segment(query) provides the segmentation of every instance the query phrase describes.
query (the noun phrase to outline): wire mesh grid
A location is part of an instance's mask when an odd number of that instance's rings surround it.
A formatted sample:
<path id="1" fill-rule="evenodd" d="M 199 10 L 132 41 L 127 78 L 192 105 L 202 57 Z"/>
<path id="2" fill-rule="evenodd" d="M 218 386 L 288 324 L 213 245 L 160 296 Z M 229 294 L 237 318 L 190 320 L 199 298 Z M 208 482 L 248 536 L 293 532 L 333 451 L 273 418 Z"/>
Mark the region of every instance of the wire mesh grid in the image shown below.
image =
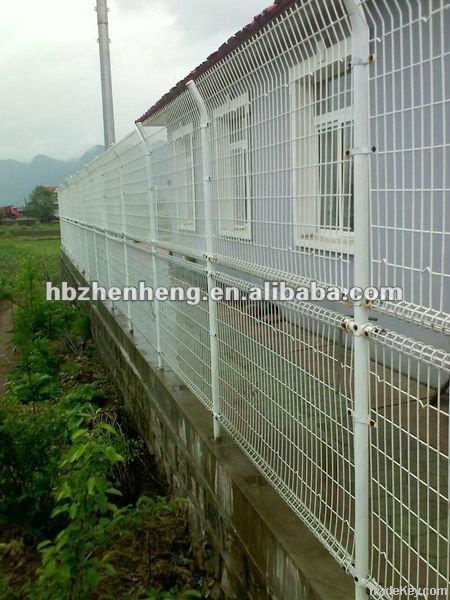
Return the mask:
<path id="1" fill-rule="evenodd" d="M 351 74 L 347 67 L 350 48 L 348 17 L 340 0 L 326 3 L 312 1 L 294 4 L 268 28 L 252 38 L 228 58 L 199 78 L 197 84 L 211 115 L 212 140 L 214 251 L 220 261 L 244 265 L 250 273 L 264 270 L 276 278 L 292 275 L 348 288 L 352 279 L 353 198 L 351 168 L 346 152 L 351 146 L 352 130 L 352 97 Z"/>
<path id="2" fill-rule="evenodd" d="M 73 260 L 81 271 L 85 271 L 86 255 L 84 244 L 84 229 L 77 224 L 66 222 L 62 222 L 61 227 L 61 235 L 66 248 L 71 254 Z"/>
<path id="3" fill-rule="evenodd" d="M 181 377 L 186 384 L 199 398 L 206 406 L 211 407 L 211 385 L 209 323 L 208 305 L 206 301 L 196 305 L 190 305 L 183 301 L 160 302 L 161 314 L 161 350 L 164 359 Z M 203 294 L 207 293 L 206 275 L 204 269 L 189 267 L 189 260 L 172 260 L 169 255 L 163 256 L 159 255 L 157 259 L 158 267 L 158 285 L 166 288 L 175 287 L 185 289 L 194 285 L 200 288 Z"/>
<path id="4" fill-rule="evenodd" d="M 105 210 L 105 226 L 112 232 L 121 232 L 123 228 L 122 222 L 123 222 L 122 200 L 120 176 L 120 163 L 118 169 L 117 160 L 112 160 L 110 165 L 103 171 L 103 187 Z"/>
<path id="5" fill-rule="evenodd" d="M 382 333 L 371 345 L 371 413 L 372 423 L 370 441 L 371 479 L 371 578 L 384 588 L 410 586 L 417 589 L 434 588 L 446 589 L 450 578 L 449 563 L 449 534 L 450 526 L 449 509 L 449 379 L 450 355 L 399 335 Z"/>
<path id="6" fill-rule="evenodd" d="M 103 181 L 100 173 L 95 172 L 91 174 L 87 173 L 82 176 L 85 182 L 83 198 L 83 201 L 85 209 L 85 218 L 87 223 L 97 227 L 105 227 L 105 212 L 103 199 L 104 193 Z"/>
<path id="7" fill-rule="evenodd" d="M 128 246 L 129 276 L 129 285 L 138 287 L 140 281 L 145 286 L 151 288 L 155 287 L 155 283 L 154 274 L 152 268 L 152 258 L 149 244 L 144 244 L 141 243 Z M 131 318 L 134 328 L 155 348 L 157 348 L 156 321 L 156 315 L 155 302 L 151 299 L 142 301 L 133 301 L 131 304 Z"/>
<path id="8" fill-rule="evenodd" d="M 136 134 L 130 140 L 131 146 L 123 156 L 121 166 L 121 182 L 123 210 L 123 217 L 122 231 L 132 239 L 145 242 L 149 241 L 150 237 L 150 219 L 148 197 L 147 172 L 146 159 L 142 144 Z"/>
<path id="9" fill-rule="evenodd" d="M 93 230 L 86 228 L 85 231 L 86 256 L 87 258 L 85 268 L 87 275 L 88 281 L 98 281 L 98 268 L 97 255 L 95 233 Z"/>
<path id="10" fill-rule="evenodd" d="M 322 540 L 341 563 L 348 566 L 351 561 L 353 545 L 353 445 L 351 419 L 348 412 L 351 407 L 352 350 L 350 337 L 345 335 L 342 328 L 275 303 L 240 300 L 218 303 L 219 376 L 221 395 L 221 419 L 226 428 L 283 496 Z M 220 279 L 230 281 L 225 274 Z"/>
<path id="11" fill-rule="evenodd" d="M 375 285 L 382 283 L 401 286 L 404 292 L 404 299 L 417 307 L 430 308 L 450 313 L 450 273 L 445 267 L 450 257 L 450 230 L 448 225 L 449 199 L 449 93 L 450 41 L 448 35 L 450 27 L 450 4 L 443 0 L 424 2 L 414 0 L 402 1 L 381 0 L 364 3 L 371 34 L 371 48 L 375 58 L 370 67 L 370 119 L 371 135 L 376 151 L 372 161 L 371 186 L 371 276 Z"/>
<path id="12" fill-rule="evenodd" d="M 165 140 L 161 139 L 161 133 L 158 129 L 154 135 L 158 138 L 154 140 L 152 135 L 147 139 L 150 152 L 149 168 L 151 176 L 152 192 L 155 204 L 155 239 L 159 242 L 169 242 L 180 249 L 184 248 L 188 253 L 194 249 L 204 251 L 205 246 L 204 207 L 202 180 L 200 137 L 198 113 L 187 90 L 164 109 L 158 119 L 157 124 L 164 124 Z"/>
<path id="13" fill-rule="evenodd" d="M 96 233 L 95 234 L 95 238 L 97 257 L 98 281 L 99 284 L 105 287 L 110 287 L 109 264 L 107 256 L 107 246 L 108 240 L 106 236 Z"/>
<path id="14" fill-rule="evenodd" d="M 107 236 L 106 241 L 108 245 L 109 259 L 109 274 L 109 287 L 115 287 L 120 290 L 130 285 L 127 279 L 127 272 L 125 260 L 127 252 L 127 248 L 122 239 L 109 236 Z M 130 303 L 124 301 L 122 297 L 120 300 L 114 302 L 114 306 L 126 316 L 130 307 Z"/>

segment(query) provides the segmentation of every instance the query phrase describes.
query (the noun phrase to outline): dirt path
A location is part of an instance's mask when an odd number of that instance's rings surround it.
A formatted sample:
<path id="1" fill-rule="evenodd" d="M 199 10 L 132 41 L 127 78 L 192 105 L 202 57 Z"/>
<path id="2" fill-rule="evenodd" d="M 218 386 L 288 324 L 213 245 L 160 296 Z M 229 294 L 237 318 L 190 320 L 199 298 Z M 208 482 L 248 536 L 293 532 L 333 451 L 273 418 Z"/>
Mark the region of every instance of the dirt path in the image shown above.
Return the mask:
<path id="1" fill-rule="evenodd" d="M 12 337 L 12 319 L 11 306 L 9 302 L 0 303 L 0 397 L 3 395 L 7 376 L 10 371 L 17 363 L 17 355 L 14 353 L 12 345 L 9 343 Z"/>

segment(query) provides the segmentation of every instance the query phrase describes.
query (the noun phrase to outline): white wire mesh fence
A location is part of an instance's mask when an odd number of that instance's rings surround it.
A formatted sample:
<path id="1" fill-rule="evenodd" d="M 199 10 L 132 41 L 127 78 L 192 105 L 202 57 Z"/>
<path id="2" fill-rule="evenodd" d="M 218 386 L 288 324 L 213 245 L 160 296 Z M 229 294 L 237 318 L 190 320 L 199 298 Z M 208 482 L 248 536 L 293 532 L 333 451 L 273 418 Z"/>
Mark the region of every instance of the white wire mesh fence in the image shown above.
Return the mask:
<path id="1" fill-rule="evenodd" d="M 219 384 L 221 392 L 221 422 L 289 503 L 303 518 L 341 563 L 348 564 L 352 557 L 354 500 L 353 479 L 353 437 L 349 410 L 351 406 L 352 354 L 351 337 L 345 335 L 341 325 L 342 318 L 328 311 L 317 311 L 313 306 L 307 314 L 294 305 L 280 306 L 268 303 L 238 301 L 218 304 Z M 215 273 L 217 281 L 246 290 L 249 284 L 223 274 Z"/>
<path id="2" fill-rule="evenodd" d="M 448 441 L 449 424 L 448 391 L 445 386 L 448 381 L 449 355 L 392 332 L 378 332 L 371 343 L 371 417 L 376 425 L 371 430 L 370 443 L 372 507 L 370 540 L 372 549 L 370 573 L 374 581 L 385 581 L 387 586 L 399 587 L 407 585 L 417 589 L 431 588 L 448 589 L 449 538 L 448 495 L 449 478 Z"/>
<path id="3" fill-rule="evenodd" d="M 366 10 L 371 32 L 371 47 L 376 57 L 370 68 L 371 105 L 370 116 L 371 135 L 377 150 L 372 163 L 371 194 L 372 233 L 371 256 L 371 273 L 373 281 L 395 283 L 402 286 L 407 300 L 418 308 L 418 315 L 430 308 L 449 313 L 449 274 L 443 266 L 449 257 L 448 195 L 448 115 L 449 83 L 448 58 L 450 47 L 447 31 L 450 24 L 449 8 L 447 2 L 395 2 L 384 0 L 380 2 L 366 2 Z"/>
<path id="4" fill-rule="evenodd" d="M 232 285 L 243 291 L 265 280 L 282 280 L 294 285 L 320 283 L 346 289 L 353 285 L 400 285 L 404 294 L 402 302 L 377 301 L 358 308 L 346 303 L 264 302 L 126 302 L 115 304 L 132 329 L 156 349 L 161 365 L 172 368 L 213 414 L 215 435 L 223 426 L 355 580 L 356 597 L 390 598 L 389 586 L 447 587 L 449 576 L 449 412 L 450 254 L 448 118 L 450 93 L 449 0 L 366 0 L 288 1 L 284 11 L 154 109 L 132 133 L 62 185 L 59 194 L 63 248 L 87 279 L 108 287 L 130 285 L 199 287 L 205 295 L 212 285 Z"/>

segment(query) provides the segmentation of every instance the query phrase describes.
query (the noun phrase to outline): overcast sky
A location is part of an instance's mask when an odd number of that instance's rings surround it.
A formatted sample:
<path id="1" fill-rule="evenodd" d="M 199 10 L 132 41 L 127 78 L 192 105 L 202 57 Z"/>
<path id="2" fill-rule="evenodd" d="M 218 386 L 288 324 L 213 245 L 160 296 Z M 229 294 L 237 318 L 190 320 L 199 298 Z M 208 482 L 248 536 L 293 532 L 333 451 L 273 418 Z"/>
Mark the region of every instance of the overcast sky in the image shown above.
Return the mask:
<path id="1" fill-rule="evenodd" d="M 24 0 L 4 3 L 0 26 L 0 159 L 9 158 L 28 161 L 38 153 L 64 159 L 78 156 L 92 146 L 103 142 L 100 83 L 96 15 L 94 11 L 95 0 Z M 109 0 L 109 13 L 113 86 L 117 139 L 121 138 L 132 128 L 134 120 L 229 37 L 270 4 L 270 0 Z"/>

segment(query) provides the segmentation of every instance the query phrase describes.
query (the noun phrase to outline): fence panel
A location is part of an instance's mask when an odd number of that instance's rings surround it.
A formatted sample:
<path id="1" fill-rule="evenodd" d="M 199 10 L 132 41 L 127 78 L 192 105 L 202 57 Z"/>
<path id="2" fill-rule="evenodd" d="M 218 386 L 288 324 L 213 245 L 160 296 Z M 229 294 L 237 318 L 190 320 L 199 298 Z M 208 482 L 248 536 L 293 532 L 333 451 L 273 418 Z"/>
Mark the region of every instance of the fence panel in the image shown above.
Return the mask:
<path id="1" fill-rule="evenodd" d="M 129 285 L 138 287 L 140 282 L 147 287 L 151 288 L 155 288 L 155 281 L 152 266 L 152 258 L 149 245 L 140 244 L 138 245 L 128 245 L 129 274 Z M 150 299 L 147 301 L 133 301 L 131 304 L 131 318 L 135 331 L 139 332 L 155 349 L 156 347 L 156 311 L 155 302 Z"/>
<path id="2" fill-rule="evenodd" d="M 349 412 L 353 405 L 352 385 L 353 367 L 352 338 L 343 331 L 337 314 L 320 312 L 304 315 L 293 307 L 289 308 L 268 302 L 231 301 L 218 303 L 219 385 L 221 391 L 223 424 L 270 481 L 343 565 L 350 564 L 353 549 L 354 487 L 353 434 Z M 249 285 L 215 273 L 223 282 L 246 289 Z"/>
<path id="3" fill-rule="evenodd" d="M 447 587 L 449 579 L 449 500 L 450 256 L 448 119 L 450 92 L 450 2 L 446 0 L 328 0 L 291 1 L 278 15 L 208 67 L 203 66 L 151 110 L 137 129 L 61 186 L 59 194 L 63 248 L 86 277 L 103 285 L 127 285 L 201 290 L 203 298 L 213 286 L 234 286 L 243 293 L 266 280 L 309 285 L 314 281 L 337 286 L 341 291 L 355 284 L 397 285 L 405 292 L 403 301 L 377 300 L 370 303 L 230 300 L 193 302 L 152 300 L 117 304 L 136 334 L 157 349 L 160 367 L 172 368 L 212 413 L 215 438 L 221 425 L 355 580 L 357 597 L 391 598 L 389 586 Z"/>
<path id="4" fill-rule="evenodd" d="M 373 423 L 370 446 L 372 511 L 371 526 L 371 578 L 385 588 L 409 585 L 417 589 L 431 588 L 446 588 L 449 580 L 448 545 L 450 521 L 448 508 L 449 502 L 449 406 L 448 401 L 449 355 L 392 332 L 380 332 L 371 343 L 371 416 Z"/>
<path id="5" fill-rule="evenodd" d="M 421 2 L 413 0 L 402 2 L 381 1 L 364 1 L 371 32 L 371 49 L 375 58 L 371 65 L 371 95 L 370 120 L 371 134 L 376 151 L 372 161 L 371 192 L 371 275 L 374 285 L 398 285 L 402 287 L 405 301 L 413 304 L 419 314 L 432 309 L 450 314 L 450 275 L 445 266 L 450 260 L 449 196 L 449 112 L 450 42 L 447 33 L 450 28 L 450 14 L 448 2 L 441 1 Z"/>
<path id="6" fill-rule="evenodd" d="M 190 305 L 183 301 L 160 302 L 161 324 L 161 348 L 164 360 L 178 373 L 186 384 L 199 398 L 206 405 L 211 408 L 211 382 L 210 359 L 209 324 L 208 304 L 204 301 L 197 305 Z M 207 294 L 207 286 L 206 275 L 203 269 L 187 268 L 186 261 L 173 259 L 168 256 L 161 256 L 157 258 L 158 270 L 158 285 L 166 288 L 175 287 L 185 290 L 189 287 L 194 286 L 200 287 L 202 294 Z"/>

